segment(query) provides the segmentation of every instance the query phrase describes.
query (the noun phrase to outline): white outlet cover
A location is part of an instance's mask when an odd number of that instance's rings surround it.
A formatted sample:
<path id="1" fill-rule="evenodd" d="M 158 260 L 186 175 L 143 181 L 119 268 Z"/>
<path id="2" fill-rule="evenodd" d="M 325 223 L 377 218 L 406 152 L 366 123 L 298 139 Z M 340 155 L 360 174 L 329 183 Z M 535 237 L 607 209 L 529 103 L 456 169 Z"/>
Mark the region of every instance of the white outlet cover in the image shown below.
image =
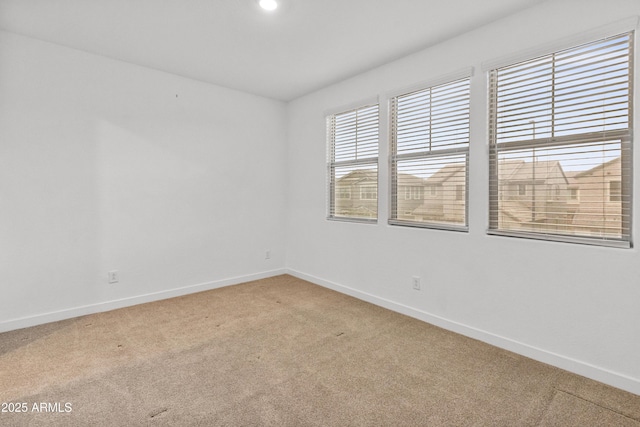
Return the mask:
<path id="1" fill-rule="evenodd" d="M 113 283 L 118 283 L 119 281 L 119 275 L 118 271 L 111 271 L 109 272 L 108 273 L 108 283 L 112 284 Z"/>

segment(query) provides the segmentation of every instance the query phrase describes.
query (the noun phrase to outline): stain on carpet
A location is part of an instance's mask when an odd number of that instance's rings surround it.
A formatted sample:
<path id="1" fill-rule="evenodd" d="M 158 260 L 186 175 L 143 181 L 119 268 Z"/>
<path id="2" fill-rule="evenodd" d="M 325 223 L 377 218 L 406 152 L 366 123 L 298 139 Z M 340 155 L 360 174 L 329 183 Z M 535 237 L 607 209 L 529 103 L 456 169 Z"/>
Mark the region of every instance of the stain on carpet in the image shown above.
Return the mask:
<path id="1" fill-rule="evenodd" d="M 159 408 L 153 411 L 149 414 L 149 418 L 154 418 L 159 416 L 167 412 L 168 410 L 168 408 L 164 407 L 160 408 Z"/>

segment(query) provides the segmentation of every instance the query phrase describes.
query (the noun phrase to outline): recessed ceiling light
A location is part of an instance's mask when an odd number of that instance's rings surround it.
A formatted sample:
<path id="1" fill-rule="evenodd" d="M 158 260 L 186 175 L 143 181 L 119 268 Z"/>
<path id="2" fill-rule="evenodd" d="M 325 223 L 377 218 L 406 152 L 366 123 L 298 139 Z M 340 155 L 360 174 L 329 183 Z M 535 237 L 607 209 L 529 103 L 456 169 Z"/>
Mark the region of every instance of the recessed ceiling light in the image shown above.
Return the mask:
<path id="1" fill-rule="evenodd" d="M 278 6 L 278 4 L 276 0 L 260 0 L 259 2 L 260 8 L 261 6 L 264 10 L 271 11 L 275 10 Z"/>

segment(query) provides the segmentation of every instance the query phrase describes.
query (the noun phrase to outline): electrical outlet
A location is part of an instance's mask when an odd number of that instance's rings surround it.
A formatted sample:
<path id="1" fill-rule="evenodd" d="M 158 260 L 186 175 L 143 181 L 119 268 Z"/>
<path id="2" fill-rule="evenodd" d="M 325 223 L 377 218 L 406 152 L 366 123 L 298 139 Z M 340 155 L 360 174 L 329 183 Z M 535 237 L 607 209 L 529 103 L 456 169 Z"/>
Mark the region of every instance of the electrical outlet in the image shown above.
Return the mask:
<path id="1" fill-rule="evenodd" d="M 113 270 L 108 272 L 108 283 L 110 284 L 114 284 L 119 282 L 119 273 L 117 270 Z"/>
<path id="2" fill-rule="evenodd" d="M 413 289 L 417 290 L 421 290 L 420 277 L 417 276 L 413 276 L 412 279 L 412 283 Z"/>
<path id="3" fill-rule="evenodd" d="M 270 252 L 269 250 L 265 252 L 265 259 L 267 260 L 271 259 L 271 250 Z"/>

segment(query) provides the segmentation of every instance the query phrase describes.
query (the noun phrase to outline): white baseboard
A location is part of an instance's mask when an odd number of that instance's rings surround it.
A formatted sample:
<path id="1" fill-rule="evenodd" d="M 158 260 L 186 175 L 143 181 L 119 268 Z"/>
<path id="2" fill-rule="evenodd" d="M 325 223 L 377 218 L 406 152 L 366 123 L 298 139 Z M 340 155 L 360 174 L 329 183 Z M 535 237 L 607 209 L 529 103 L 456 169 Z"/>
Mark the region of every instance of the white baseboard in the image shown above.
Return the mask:
<path id="1" fill-rule="evenodd" d="M 207 282 L 163 291 L 140 295 L 109 301 L 92 304 L 51 312 L 0 322 L 0 333 L 9 331 L 67 319 L 121 308 L 180 296 L 242 283 L 271 277 L 287 273 L 287 269 L 278 269 L 247 275 Z"/>
<path id="2" fill-rule="evenodd" d="M 288 268 L 287 273 L 293 276 L 356 298 L 423 321 L 453 332 L 472 338 L 521 355 L 609 385 L 635 394 L 640 396 L 640 380 L 632 377 L 595 366 L 588 363 L 538 348 L 457 322 L 380 297 L 320 278 L 294 270 Z"/>
<path id="3" fill-rule="evenodd" d="M 346 286 L 291 269 L 282 268 L 253 274 L 229 278 L 152 293 L 92 304 L 0 322 L 0 333 L 72 318 L 180 296 L 285 274 L 289 274 L 293 276 L 399 313 L 406 315 L 460 334 L 565 370 L 612 386 L 635 394 L 640 395 L 640 380 L 581 361 L 538 348 L 457 322 Z"/>

